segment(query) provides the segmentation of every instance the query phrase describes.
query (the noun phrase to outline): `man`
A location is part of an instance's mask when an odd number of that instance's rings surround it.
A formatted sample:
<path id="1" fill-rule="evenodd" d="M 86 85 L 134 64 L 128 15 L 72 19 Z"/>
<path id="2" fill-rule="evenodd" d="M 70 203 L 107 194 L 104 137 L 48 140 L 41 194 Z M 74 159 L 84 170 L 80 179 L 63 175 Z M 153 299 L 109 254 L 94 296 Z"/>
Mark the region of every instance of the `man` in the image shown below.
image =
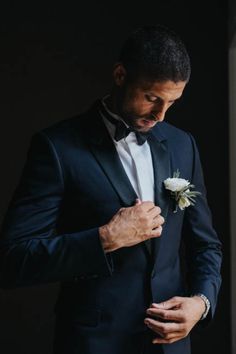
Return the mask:
<path id="1" fill-rule="evenodd" d="M 185 46 L 176 34 L 161 26 L 146 26 L 133 32 L 124 44 L 119 59 L 113 69 L 113 87 L 110 94 L 95 103 L 90 110 L 78 117 L 67 119 L 36 134 L 33 138 L 22 177 L 5 218 L 1 235 L 1 286 L 27 286 L 35 284 L 60 281 L 61 287 L 56 307 L 56 321 L 54 354 L 139 354 L 161 353 L 190 354 L 189 333 L 196 323 L 207 323 L 214 314 L 220 284 L 221 244 L 212 226 L 197 147 L 191 134 L 178 129 L 163 121 L 168 108 L 181 97 L 190 76 L 190 61 Z M 167 182 L 186 183 L 180 192 L 168 191 Z M 185 252 L 179 251 L 183 242 Z M 169 181 L 174 175 L 177 179 Z"/>

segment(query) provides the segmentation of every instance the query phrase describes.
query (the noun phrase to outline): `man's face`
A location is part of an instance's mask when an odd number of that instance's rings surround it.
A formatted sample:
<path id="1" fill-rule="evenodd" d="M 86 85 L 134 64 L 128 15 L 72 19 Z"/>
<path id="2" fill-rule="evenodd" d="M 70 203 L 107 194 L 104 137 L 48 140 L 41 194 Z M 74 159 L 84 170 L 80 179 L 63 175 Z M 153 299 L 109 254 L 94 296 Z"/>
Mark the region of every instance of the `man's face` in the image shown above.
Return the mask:
<path id="1" fill-rule="evenodd" d="M 118 81 L 116 106 L 118 113 L 127 123 L 131 127 L 138 131 L 146 132 L 155 126 L 156 123 L 164 120 L 166 111 L 175 101 L 181 97 L 186 84 L 186 82 L 180 81 L 176 83 L 172 81 L 156 82 L 149 82 L 142 80 L 140 80 L 132 84 L 126 83 L 125 75 L 123 81 Z"/>

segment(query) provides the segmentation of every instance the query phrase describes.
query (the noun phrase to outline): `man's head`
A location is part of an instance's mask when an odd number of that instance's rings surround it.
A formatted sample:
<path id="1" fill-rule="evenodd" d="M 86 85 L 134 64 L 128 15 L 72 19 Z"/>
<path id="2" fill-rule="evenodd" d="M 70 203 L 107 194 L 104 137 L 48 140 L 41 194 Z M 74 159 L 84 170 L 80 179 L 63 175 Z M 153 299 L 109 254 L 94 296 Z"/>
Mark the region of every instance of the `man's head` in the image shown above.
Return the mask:
<path id="1" fill-rule="evenodd" d="M 190 76 L 191 69 L 189 56 L 183 43 L 179 37 L 170 30 L 162 26 L 145 26 L 134 31 L 127 39 L 124 43 L 119 58 L 119 62 L 123 64 L 127 74 L 127 78 L 130 82 L 142 79 L 148 81 L 156 81 L 161 82 L 170 80 L 174 82 L 183 81 L 188 81 Z"/>
<path id="2" fill-rule="evenodd" d="M 123 45 L 118 62 L 115 64 L 113 73 L 114 81 L 114 89 L 115 109 L 127 122 L 131 126 L 137 130 L 142 131 L 147 131 L 153 127 L 157 121 L 163 121 L 166 110 L 181 96 L 185 86 L 189 79 L 191 71 L 190 60 L 186 49 L 183 43 L 177 35 L 165 27 L 159 26 L 145 26 L 134 31 L 128 38 Z"/>

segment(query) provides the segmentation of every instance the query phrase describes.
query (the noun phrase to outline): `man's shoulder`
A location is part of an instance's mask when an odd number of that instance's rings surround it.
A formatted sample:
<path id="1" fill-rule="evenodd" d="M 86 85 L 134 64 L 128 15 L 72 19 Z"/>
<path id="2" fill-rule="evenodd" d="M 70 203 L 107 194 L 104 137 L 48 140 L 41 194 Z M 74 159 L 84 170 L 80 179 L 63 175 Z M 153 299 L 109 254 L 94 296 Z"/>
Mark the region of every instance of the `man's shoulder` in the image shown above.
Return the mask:
<path id="1" fill-rule="evenodd" d="M 192 134 L 191 136 L 190 132 L 186 131 L 175 126 L 168 122 L 161 122 L 156 125 L 156 132 L 157 136 L 158 136 L 165 140 L 168 140 L 168 143 L 173 145 L 178 144 L 188 144 L 190 143 L 192 139 Z"/>
<path id="2" fill-rule="evenodd" d="M 51 124 L 44 128 L 40 131 L 38 132 L 45 134 L 50 137 L 63 136 L 65 136 L 83 128 L 84 124 L 84 119 L 85 113 L 82 113 L 71 117 L 65 118 L 61 120 Z"/>
<path id="3" fill-rule="evenodd" d="M 71 117 L 67 117 L 59 121 L 53 123 L 42 129 L 35 134 L 38 135 L 42 135 L 47 136 L 48 139 L 55 143 L 67 143 L 73 141 L 77 141 L 86 139 L 86 137 L 89 133 L 93 119 L 95 119 L 95 116 L 91 109 L 87 109 L 78 114 Z"/>
<path id="4" fill-rule="evenodd" d="M 83 140 L 90 132 L 95 122 L 98 121 L 100 116 L 96 106 L 97 100 L 92 104 L 81 112 L 71 117 L 67 117 L 59 121 L 48 126 L 40 131 L 39 133 L 42 133 L 48 136 L 51 140 L 58 139 L 62 140 L 73 139 L 75 136 L 77 140 L 79 137 Z"/>

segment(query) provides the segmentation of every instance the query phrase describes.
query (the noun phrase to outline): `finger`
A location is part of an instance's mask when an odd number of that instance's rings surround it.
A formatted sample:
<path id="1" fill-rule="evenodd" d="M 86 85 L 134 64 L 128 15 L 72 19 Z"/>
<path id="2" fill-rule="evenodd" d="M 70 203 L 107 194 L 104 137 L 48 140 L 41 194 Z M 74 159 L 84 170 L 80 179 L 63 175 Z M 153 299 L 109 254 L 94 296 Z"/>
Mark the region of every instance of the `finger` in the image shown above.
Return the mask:
<path id="1" fill-rule="evenodd" d="M 135 201 L 135 205 L 141 205 L 142 203 L 140 199 L 138 197 Z"/>
<path id="2" fill-rule="evenodd" d="M 148 212 L 156 208 L 161 209 L 157 206 L 155 206 L 155 204 L 153 202 L 149 201 L 146 201 L 142 202 L 142 208 L 146 211 Z"/>
<path id="3" fill-rule="evenodd" d="M 176 308 L 174 307 L 179 307 L 181 305 L 182 301 L 183 298 L 175 296 L 175 297 L 172 298 L 163 302 L 159 303 L 154 303 L 150 306 L 152 307 L 162 309 L 167 309 L 165 310 Z"/>
<path id="4" fill-rule="evenodd" d="M 150 205 L 149 209 L 145 210 L 147 211 L 149 216 L 155 218 L 153 217 L 157 216 L 161 214 L 161 208 L 159 206 L 155 206 L 154 203 L 152 207 Z"/>
<path id="5" fill-rule="evenodd" d="M 158 226 L 160 227 L 155 228 L 150 232 L 149 237 L 150 238 L 160 237 L 162 232 L 162 226 Z"/>
<path id="6" fill-rule="evenodd" d="M 149 218 L 156 219 L 154 218 L 162 217 L 161 214 L 161 210 L 160 208 L 155 206 L 154 208 L 150 209 L 147 211 L 146 211 Z"/>
<path id="7" fill-rule="evenodd" d="M 148 315 L 149 315 L 153 317 L 168 321 L 171 321 L 184 322 L 184 320 L 183 311 L 179 309 L 175 310 L 168 310 L 153 308 L 151 308 L 146 311 Z"/>
<path id="8" fill-rule="evenodd" d="M 183 325 L 178 323 L 172 322 L 162 322 L 149 318 L 145 318 L 144 322 L 148 327 L 154 331 L 159 333 L 162 337 L 166 337 L 169 334 L 183 331 Z"/>
<path id="9" fill-rule="evenodd" d="M 154 339 L 153 339 L 152 343 L 155 344 L 170 344 L 175 342 L 185 337 L 184 335 L 179 335 L 179 333 L 175 333 L 174 335 L 173 333 L 173 337 L 167 339 L 165 338 L 158 338 L 158 337 Z"/>
<path id="10" fill-rule="evenodd" d="M 154 227 L 152 228 L 158 227 L 164 224 L 165 220 L 161 215 L 158 215 L 153 218 L 153 223 Z"/>

